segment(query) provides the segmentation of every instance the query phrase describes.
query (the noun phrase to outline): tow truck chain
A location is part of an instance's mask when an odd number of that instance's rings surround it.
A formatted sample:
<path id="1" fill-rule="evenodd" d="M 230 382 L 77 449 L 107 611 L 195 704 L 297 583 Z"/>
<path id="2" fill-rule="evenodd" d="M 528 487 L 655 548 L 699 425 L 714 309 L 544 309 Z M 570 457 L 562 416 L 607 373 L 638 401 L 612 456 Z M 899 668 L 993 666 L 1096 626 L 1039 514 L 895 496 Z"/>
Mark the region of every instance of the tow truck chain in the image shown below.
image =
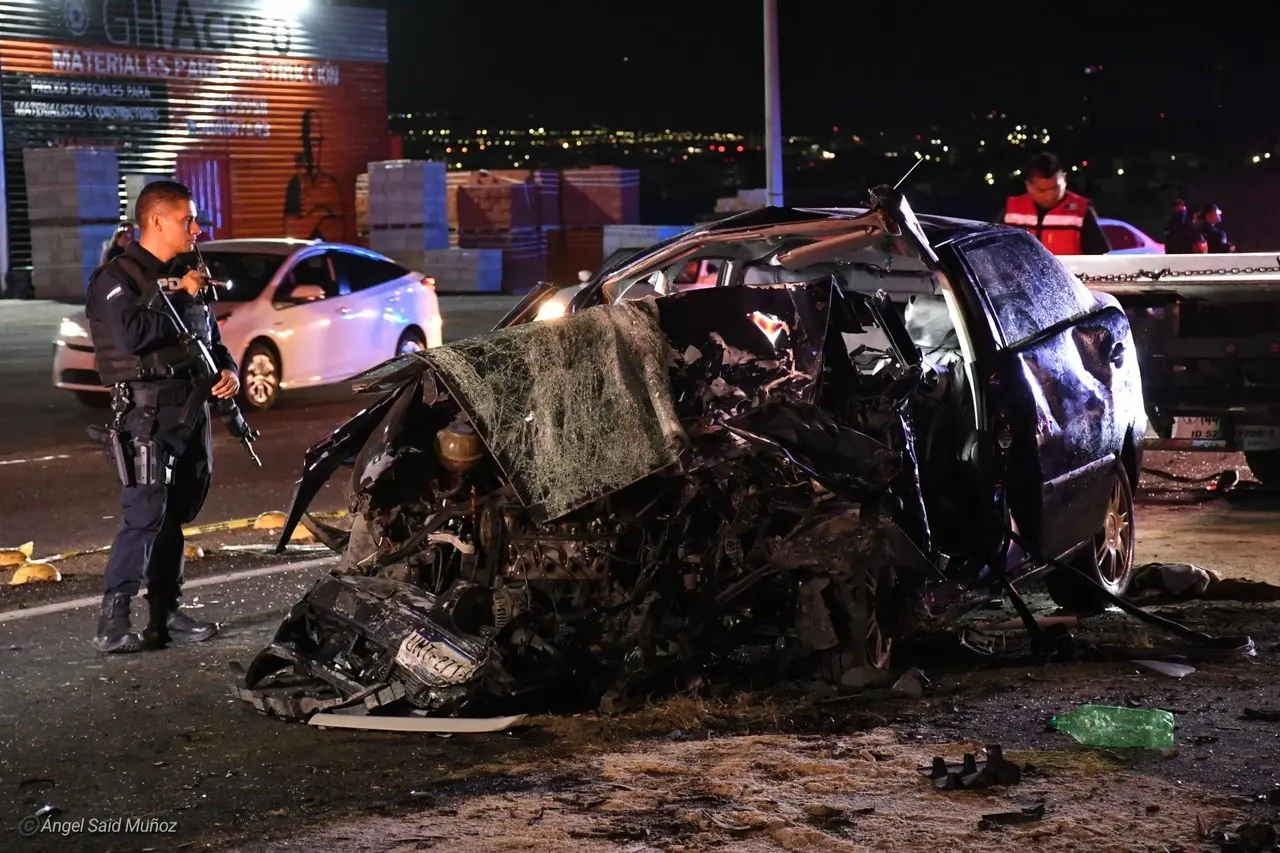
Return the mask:
<path id="1" fill-rule="evenodd" d="M 1280 273 L 1280 257 L 1277 257 L 1277 267 L 1236 267 L 1211 270 L 1191 270 L 1175 272 L 1168 267 L 1155 271 L 1140 270 L 1129 274 L 1108 274 L 1092 275 L 1085 272 L 1077 275 L 1083 283 L 1131 283 L 1144 280 L 1158 281 L 1163 277 L 1171 275 L 1192 277 L 1197 276 L 1205 277 L 1226 275 Z"/>

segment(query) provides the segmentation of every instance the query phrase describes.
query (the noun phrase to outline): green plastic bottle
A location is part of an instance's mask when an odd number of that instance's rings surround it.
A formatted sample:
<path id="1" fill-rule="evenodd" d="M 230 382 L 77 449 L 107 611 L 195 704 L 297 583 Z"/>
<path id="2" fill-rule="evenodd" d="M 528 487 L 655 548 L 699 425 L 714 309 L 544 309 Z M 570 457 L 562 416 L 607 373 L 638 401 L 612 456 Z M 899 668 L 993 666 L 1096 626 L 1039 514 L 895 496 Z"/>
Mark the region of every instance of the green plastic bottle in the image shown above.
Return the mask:
<path id="1" fill-rule="evenodd" d="M 1091 705 L 1082 705 L 1068 714 L 1052 717 L 1052 726 L 1057 730 L 1071 736 L 1085 746 L 1104 747 L 1161 749 L 1174 746 L 1174 715 L 1168 711 Z"/>

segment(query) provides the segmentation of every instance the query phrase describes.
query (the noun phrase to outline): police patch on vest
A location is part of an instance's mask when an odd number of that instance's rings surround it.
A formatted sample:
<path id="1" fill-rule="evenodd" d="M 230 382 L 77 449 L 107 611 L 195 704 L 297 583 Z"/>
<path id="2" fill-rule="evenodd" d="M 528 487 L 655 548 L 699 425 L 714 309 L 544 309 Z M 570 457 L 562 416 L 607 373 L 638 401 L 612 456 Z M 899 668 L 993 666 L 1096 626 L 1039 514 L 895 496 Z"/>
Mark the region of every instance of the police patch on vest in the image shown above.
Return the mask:
<path id="1" fill-rule="evenodd" d="M 170 292 L 178 291 L 182 288 L 182 277 L 163 277 L 156 280 L 159 286 Z"/>

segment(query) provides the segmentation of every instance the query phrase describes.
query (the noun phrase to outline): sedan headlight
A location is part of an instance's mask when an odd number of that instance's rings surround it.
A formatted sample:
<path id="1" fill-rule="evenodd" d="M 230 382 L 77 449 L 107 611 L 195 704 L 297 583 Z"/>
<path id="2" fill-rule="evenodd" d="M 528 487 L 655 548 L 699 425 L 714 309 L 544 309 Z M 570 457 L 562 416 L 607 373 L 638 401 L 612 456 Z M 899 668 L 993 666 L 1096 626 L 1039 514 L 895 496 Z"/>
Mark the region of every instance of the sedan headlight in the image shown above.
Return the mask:
<path id="1" fill-rule="evenodd" d="M 88 338 L 89 334 L 87 330 L 77 322 L 69 318 L 62 318 L 59 329 L 59 337 L 65 339 Z"/>
<path id="2" fill-rule="evenodd" d="M 555 319 L 564 316 L 566 307 L 563 303 L 555 300 L 550 300 L 542 305 L 539 309 L 535 317 L 535 321 L 541 321 Z"/>

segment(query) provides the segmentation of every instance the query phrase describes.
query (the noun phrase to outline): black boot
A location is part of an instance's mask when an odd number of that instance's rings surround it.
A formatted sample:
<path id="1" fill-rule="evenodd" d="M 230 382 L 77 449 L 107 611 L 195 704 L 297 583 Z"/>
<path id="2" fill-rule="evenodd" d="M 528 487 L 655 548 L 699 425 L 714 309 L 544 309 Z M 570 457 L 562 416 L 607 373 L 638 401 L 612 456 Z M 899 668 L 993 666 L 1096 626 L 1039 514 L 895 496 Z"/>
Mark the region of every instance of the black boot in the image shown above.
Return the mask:
<path id="1" fill-rule="evenodd" d="M 155 647 L 163 647 L 172 641 L 185 642 L 205 642 L 218 634 L 219 626 L 213 622 L 202 622 L 191 618 L 181 611 L 176 600 L 171 596 L 158 597 L 148 593 L 150 619 L 143 636 L 148 646 Z"/>
<path id="2" fill-rule="evenodd" d="M 130 615 L 131 595 L 126 593 L 107 593 L 102 602 L 96 636 L 91 643 L 97 650 L 107 653 L 133 653 L 143 650 L 143 640 L 139 635 L 131 631 Z"/>

